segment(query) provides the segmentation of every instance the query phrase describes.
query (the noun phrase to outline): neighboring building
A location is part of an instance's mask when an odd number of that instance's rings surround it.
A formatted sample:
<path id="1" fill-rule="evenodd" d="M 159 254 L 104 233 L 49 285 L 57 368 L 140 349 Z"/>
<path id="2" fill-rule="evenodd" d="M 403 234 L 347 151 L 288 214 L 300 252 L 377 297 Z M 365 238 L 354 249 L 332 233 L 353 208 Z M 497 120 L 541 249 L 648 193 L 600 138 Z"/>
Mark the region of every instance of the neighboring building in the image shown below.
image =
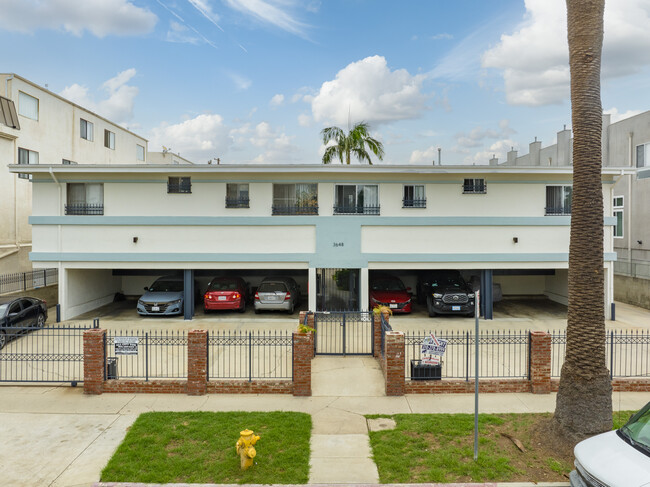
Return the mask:
<path id="1" fill-rule="evenodd" d="M 35 268 L 55 267 L 59 268 L 59 299 L 64 320 L 111 302 L 116 292 L 137 296 L 157 276 L 178 272 L 185 276 L 185 299 L 192 301 L 195 278 L 201 287 L 214 275 L 235 274 L 244 276 L 255 287 L 265 275 L 277 274 L 293 276 L 308 295 L 309 310 L 339 307 L 341 299 L 348 308 L 368 309 L 368 281 L 375 273 L 388 272 L 401 277 L 414 291 L 418 273 L 427 269 L 460 269 L 464 274 L 481 276 L 486 316 L 491 317 L 492 282 L 499 283 L 504 295 L 539 295 L 566 304 L 572 167 L 291 165 L 48 165 L 42 165 L 9 167 L 12 173 L 27 172 L 34 186 L 32 223 L 34 243 L 31 258 Z M 605 200 L 605 296 L 608 314 L 613 297 L 613 242 L 612 189 L 621 169 L 603 168 L 603 192 Z M 80 185 L 94 188 L 100 205 L 69 207 L 70 195 Z M 185 318 L 192 318 L 192 308 L 188 305 Z"/>
<path id="2" fill-rule="evenodd" d="M 603 168 L 620 168 L 619 176 L 614 178 L 611 198 L 605 201 L 606 215 L 615 217 L 616 222 L 611 231 L 614 250 L 617 254 L 615 265 L 615 299 L 650 309 L 650 110 L 611 124 L 610 114 L 603 115 L 602 148 Z M 516 150 L 507 153 L 507 161 L 499 166 L 526 166 L 543 167 L 572 166 L 572 144 L 571 131 L 565 128 L 557 134 L 557 143 L 544 148 L 541 147 L 541 142 L 536 140 L 530 144 L 529 153 L 518 157 Z M 498 159 L 491 159 L 490 165 L 499 165 Z"/>
<path id="3" fill-rule="evenodd" d="M 30 270 L 32 266 L 27 256 L 31 248 L 31 229 L 27 220 L 31 213 L 32 187 L 28 180 L 29 174 L 19 172 L 10 174 L 5 166 L 9 164 L 42 164 L 46 165 L 79 164 L 143 164 L 147 162 L 147 140 L 92 112 L 83 108 L 44 88 L 15 74 L 0 74 L 0 89 L 2 113 L 12 105 L 17 118 L 16 123 L 8 122 L 6 117 L 0 115 L 0 274 Z M 93 188 L 86 188 L 91 193 Z"/>
<path id="4" fill-rule="evenodd" d="M 194 164 L 194 163 L 182 157 L 178 154 L 176 154 L 165 148 L 160 152 L 149 152 L 147 155 L 147 163 L 156 165 L 157 164 Z"/>

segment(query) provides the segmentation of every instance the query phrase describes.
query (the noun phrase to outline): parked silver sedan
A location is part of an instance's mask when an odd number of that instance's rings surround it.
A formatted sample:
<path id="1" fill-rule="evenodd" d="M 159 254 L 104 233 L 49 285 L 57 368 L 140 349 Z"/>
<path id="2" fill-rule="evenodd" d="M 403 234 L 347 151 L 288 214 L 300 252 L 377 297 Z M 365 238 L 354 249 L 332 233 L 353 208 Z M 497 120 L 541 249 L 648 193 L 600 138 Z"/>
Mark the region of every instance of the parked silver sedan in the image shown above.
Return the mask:
<path id="1" fill-rule="evenodd" d="M 254 305 L 255 313 L 259 313 L 263 310 L 280 310 L 292 314 L 299 303 L 301 298 L 300 293 L 300 288 L 293 278 L 285 277 L 267 277 L 262 282 L 258 288 L 254 298 Z"/>

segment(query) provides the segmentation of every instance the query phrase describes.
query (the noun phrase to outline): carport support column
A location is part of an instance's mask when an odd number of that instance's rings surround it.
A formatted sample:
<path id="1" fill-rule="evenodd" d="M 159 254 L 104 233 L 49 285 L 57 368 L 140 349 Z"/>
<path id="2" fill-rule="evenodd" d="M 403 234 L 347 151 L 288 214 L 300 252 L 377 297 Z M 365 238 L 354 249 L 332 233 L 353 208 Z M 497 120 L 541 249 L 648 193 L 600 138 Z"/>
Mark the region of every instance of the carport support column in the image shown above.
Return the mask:
<path id="1" fill-rule="evenodd" d="M 194 313 L 194 297 L 195 293 L 194 286 L 194 271 L 190 269 L 189 270 L 185 269 L 184 272 L 184 320 L 192 320 Z"/>
<path id="2" fill-rule="evenodd" d="M 187 395 L 205 395 L 207 392 L 207 330 L 190 330 L 188 334 L 188 358 Z"/>
<path id="3" fill-rule="evenodd" d="M 316 268 L 309 267 L 308 272 L 308 310 L 313 311 L 317 311 L 317 277 Z"/>
<path id="4" fill-rule="evenodd" d="M 368 310 L 369 300 L 369 268 L 360 268 L 360 309 L 364 311 Z"/>
<path id="5" fill-rule="evenodd" d="M 84 394 L 99 395 L 103 393 L 105 373 L 105 344 L 106 330 L 94 328 L 85 331 L 83 335 L 84 371 Z"/>
<path id="6" fill-rule="evenodd" d="M 531 344 L 530 345 L 530 370 L 531 392 L 534 394 L 547 394 L 551 392 L 551 336 L 548 332 L 534 331 L 530 333 Z"/>
<path id="7" fill-rule="evenodd" d="M 493 319 L 493 271 L 490 269 L 481 270 L 480 297 L 480 312 L 484 319 Z"/>

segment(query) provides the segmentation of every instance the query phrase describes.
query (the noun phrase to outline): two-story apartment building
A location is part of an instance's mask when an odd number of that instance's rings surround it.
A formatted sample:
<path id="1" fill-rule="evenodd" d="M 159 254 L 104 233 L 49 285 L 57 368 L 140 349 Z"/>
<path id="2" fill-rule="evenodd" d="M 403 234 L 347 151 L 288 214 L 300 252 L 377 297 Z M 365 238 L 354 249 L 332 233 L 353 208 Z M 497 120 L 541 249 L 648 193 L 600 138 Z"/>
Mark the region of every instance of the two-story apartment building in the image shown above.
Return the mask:
<path id="1" fill-rule="evenodd" d="M 9 112 L 11 104 L 16 116 L 16 124 L 0 116 L 0 274 L 28 270 L 32 267 L 28 257 L 31 246 L 32 236 L 28 218 L 31 213 L 32 187 L 28 180 L 30 174 L 21 172 L 9 173 L 7 164 L 36 165 L 110 164 L 143 164 L 147 162 L 147 140 L 116 124 L 18 75 L 0 73 L 0 94 Z"/>
<path id="2" fill-rule="evenodd" d="M 400 276 L 413 288 L 418 272 L 429 269 L 456 269 L 481 278 L 485 296 L 490 294 L 493 282 L 500 283 L 503 294 L 543 295 L 566 304 L 572 172 L 570 167 L 298 165 L 40 165 L 26 167 L 11 165 L 12 173 L 27 171 L 33 185 L 33 250 L 30 256 L 35 267 L 59 267 L 61 315 L 65 320 L 110 302 L 117 292 L 138 296 L 153 277 L 179 271 L 185 278 L 185 299 L 193 300 L 193 283 L 197 277 L 233 273 L 257 278 L 276 273 L 295 276 L 308 296 L 309 310 L 327 309 L 326 283 L 346 272 L 356 283 L 347 286 L 348 305 L 367 310 L 369 302 L 368 283 L 374 273 L 387 272 Z M 611 215 L 612 189 L 621 169 L 604 167 L 602 176 L 605 205 L 604 223 L 610 228 L 616 221 Z M 613 234 L 609 230 L 604 241 L 606 305 L 613 301 Z M 486 300 L 485 316 L 491 316 L 491 300 Z M 191 307 L 186 307 L 186 318 L 191 318 Z"/>

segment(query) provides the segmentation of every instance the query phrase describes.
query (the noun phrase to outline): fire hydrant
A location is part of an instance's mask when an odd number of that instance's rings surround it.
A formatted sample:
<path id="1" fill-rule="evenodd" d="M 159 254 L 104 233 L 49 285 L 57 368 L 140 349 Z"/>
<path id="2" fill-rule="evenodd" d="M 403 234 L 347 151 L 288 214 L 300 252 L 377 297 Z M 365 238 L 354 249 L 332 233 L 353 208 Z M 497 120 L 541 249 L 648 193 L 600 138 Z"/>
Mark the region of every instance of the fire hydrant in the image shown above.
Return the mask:
<path id="1" fill-rule="evenodd" d="M 240 432 L 240 437 L 236 444 L 236 449 L 237 453 L 240 457 L 240 466 L 242 470 L 246 470 L 253 464 L 253 460 L 256 455 L 256 451 L 253 445 L 260 439 L 260 436 L 255 435 L 253 431 L 247 429 Z"/>

